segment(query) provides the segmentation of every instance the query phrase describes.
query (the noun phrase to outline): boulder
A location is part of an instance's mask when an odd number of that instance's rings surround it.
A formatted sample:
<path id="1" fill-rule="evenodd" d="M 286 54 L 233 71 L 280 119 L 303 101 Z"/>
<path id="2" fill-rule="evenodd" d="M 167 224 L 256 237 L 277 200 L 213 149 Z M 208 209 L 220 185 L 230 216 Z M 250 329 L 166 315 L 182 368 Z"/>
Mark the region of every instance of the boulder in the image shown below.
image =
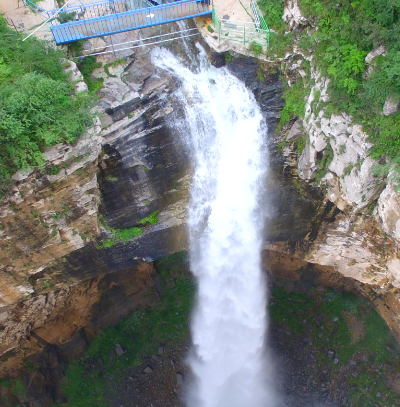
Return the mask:
<path id="1" fill-rule="evenodd" d="M 293 125 L 287 135 L 286 139 L 288 142 L 292 142 L 302 137 L 303 136 L 303 132 L 301 122 L 300 120 L 297 120 Z"/>
<path id="2" fill-rule="evenodd" d="M 386 101 L 385 102 L 383 109 L 383 114 L 386 116 L 392 115 L 396 113 L 398 111 L 400 104 L 400 102 L 396 100 L 395 101 L 392 97 L 388 97 Z"/>
<path id="3" fill-rule="evenodd" d="M 389 182 L 386 186 L 386 187 L 381 194 L 378 201 L 378 213 L 380 220 L 381 225 L 386 234 L 395 240 L 400 245 L 400 198 L 398 193 L 395 189 L 394 183 Z"/>
<path id="4" fill-rule="evenodd" d="M 314 175 L 317 170 L 316 157 L 317 153 L 315 149 L 308 143 L 303 150 L 298 163 L 299 176 L 303 179 L 307 180 L 311 180 L 314 176 Z"/>
<path id="5" fill-rule="evenodd" d="M 118 342 L 115 346 L 115 352 L 116 352 L 118 356 L 122 356 L 124 353 L 124 351 L 122 347 Z"/>
<path id="6" fill-rule="evenodd" d="M 381 45 L 373 50 L 366 56 L 365 61 L 368 65 L 369 64 L 377 57 L 381 55 L 386 55 L 386 47 L 383 45 Z"/>
<path id="7" fill-rule="evenodd" d="M 300 25 L 305 25 L 309 22 L 308 21 L 302 14 L 301 10 L 298 4 L 297 5 L 297 0 L 288 0 L 286 3 L 284 10 L 284 13 L 282 17 L 283 20 L 286 21 L 291 29 L 293 29 Z"/>

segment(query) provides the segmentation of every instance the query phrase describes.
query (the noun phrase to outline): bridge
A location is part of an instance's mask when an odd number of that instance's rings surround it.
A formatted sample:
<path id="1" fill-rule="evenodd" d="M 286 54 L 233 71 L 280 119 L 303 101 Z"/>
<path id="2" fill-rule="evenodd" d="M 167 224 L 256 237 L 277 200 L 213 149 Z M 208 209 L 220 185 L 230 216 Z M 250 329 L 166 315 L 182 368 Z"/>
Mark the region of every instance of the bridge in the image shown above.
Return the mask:
<path id="1" fill-rule="evenodd" d="M 211 16 L 212 12 L 210 0 L 103 0 L 91 3 L 76 5 L 48 11 L 43 10 L 31 0 L 23 0 L 26 5 L 49 20 L 50 25 L 55 41 L 58 45 L 91 38 L 168 23 L 188 18 L 204 16 Z"/>

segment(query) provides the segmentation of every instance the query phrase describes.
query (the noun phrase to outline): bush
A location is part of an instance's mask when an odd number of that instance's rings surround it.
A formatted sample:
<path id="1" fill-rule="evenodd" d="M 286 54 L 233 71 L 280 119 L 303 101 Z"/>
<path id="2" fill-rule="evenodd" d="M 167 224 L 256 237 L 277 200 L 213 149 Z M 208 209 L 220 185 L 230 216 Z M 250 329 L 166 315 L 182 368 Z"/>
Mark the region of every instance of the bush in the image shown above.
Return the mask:
<path id="1" fill-rule="evenodd" d="M 371 140 L 374 144 L 371 155 L 375 158 L 383 156 L 394 158 L 400 154 L 400 146 L 399 113 L 390 117 L 381 116 L 383 105 L 389 95 L 400 100 L 400 45 L 398 38 L 400 31 L 400 4 L 394 0 L 369 0 L 359 1 L 343 0 L 339 3 L 335 0 L 299 0 L 299 5 L 306 17 L 317 25 L 318 29 L 311 35 L 301 37 L 300 44 L 306 51 L 311 47 L 315 49 L 314 62 L 321 72 L 332 80 L 328 91 L 331 101 L 327 109 L 331 113 L 347 112 L 353 116 L 355 122 L 363 125 L 365 131 L 371 135 Z M 374 59 L 372 75 L 364 76 L 365 64 L 364 59 L 368 52 L 382 44 L 386 44 L 388 55 Z"/>
<path id="2" fill-rule="evenodd" d="M 88 87 L 89 91 L 95 93 L 102 89 L 104 80 L 101 78 L 97 78 L 92 75 L 93 70 L 102 66 L 102 63 L 96 61 L 96 56 L 89 56 L 82 59 L 77 65 L 83 76 L 84 80 Z"/>
<path id="3" fill-rule="evenodd" d="M 250 43 L 250 51 L 254 53 L 257 56 L 261 54 L 262 50 L 262 46 L 253 41 L 253 42 Z"/>
<path id="4" fill-rule="evenodd" d="M 265 13 L 264 18 L 269 28 L 273 28 L 280 31 L 285 30 L 285 24 L 282 19 L 284 8 L 284 4 L 283 0 L 262 0 L 258 2 L 261 10 Z"/>
<path id="5" fill-rule="evenodd" d="M 1 145 L 0 154 L 0 196 L 3 196 L 11 182 L 10 177 L 17 170 L 28 167 L 35 168 L 44 166 L 42 155 L 43 148 L 61 142 L 74 142 L 78 137 L 91 123 L 91 116 L 89 110 L 91 99 L 85 92 L 74 95 L 74 87 L 70 80 L 69 75 L 64 72 L 61 60 L 65 55 L 62 51 L 53 49 L 46 42 L 32 37 L 23 43 L 19 35 L 7 27 L 5 20 L 0 15 L 0 141 Z"/>
<path id="6" fill-rule="evenodd" d="M 280 122 L 277 128 L 278 132 L 293 116 L 303 117 L 305 112 L 306 99 L 309 89 L 305 87 L 302 80 L 300 80 L 294 84 L 290 88 L 286 83 L 283 96 L 285 100 L 285 104 L 284 108 L 280 111 Z"/>

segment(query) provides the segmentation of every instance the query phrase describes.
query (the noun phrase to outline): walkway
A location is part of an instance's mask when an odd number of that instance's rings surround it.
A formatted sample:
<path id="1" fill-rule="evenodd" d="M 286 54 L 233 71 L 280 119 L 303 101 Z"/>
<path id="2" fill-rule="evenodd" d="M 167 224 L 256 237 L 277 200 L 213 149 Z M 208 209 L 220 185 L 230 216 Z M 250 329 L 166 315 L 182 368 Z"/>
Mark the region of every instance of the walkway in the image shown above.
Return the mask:
<path id="1" fill-rule="evenodd" d="M 63 8 L 60 13 L 59 10 L 43 11 L 50 17 L 55 16 L 51 21 L 51 30 L 55 40 L 58 45 L 80 40 L 163 24 L 188 18 L 211 15 L 212 10 L 208 0 L 104 0 L 96 2 L 84 4 Z M 30 0 L 24 0 L 29 7 L 33 8 Z"/>

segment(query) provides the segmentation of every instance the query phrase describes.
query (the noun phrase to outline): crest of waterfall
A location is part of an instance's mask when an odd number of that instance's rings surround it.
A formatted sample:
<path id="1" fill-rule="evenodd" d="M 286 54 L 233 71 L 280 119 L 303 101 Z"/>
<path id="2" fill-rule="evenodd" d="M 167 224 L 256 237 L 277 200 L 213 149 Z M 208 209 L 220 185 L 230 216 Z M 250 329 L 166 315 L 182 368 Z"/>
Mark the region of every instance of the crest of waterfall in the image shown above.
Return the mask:
<path id="1" fill-rule="evenodd" d="M 188 395 L 187 403 L 189 407 L 274 407 L 278 404 L 271 383 L 271 368 L 266 354 L 265 341 L 267 326 L 266 303 L 266 285 L 261 267 L 261 251 L 263 220 L 259 209 L 262 183 L 268 167 L 265 137 L 267 130 L 261 113 L 253 94 L 225 68 L 217 69 L 210 65 L 203 49 L 199 46 L 198 69 L 194 73 L 166 49 L 158 49 L 153 52 L 153 60 L 156 66 L 169 71 L 181 80 L 183 86 L 175 93 L 185 113 L 185 121 L 175 124 L 191 149 L 193 165 L 193 177 L 188 215 L 191 269 L 198 281 L 197 303 L 193 313 L 191 329 L 193 344 L 189 362 L 195 378 Z"/>

